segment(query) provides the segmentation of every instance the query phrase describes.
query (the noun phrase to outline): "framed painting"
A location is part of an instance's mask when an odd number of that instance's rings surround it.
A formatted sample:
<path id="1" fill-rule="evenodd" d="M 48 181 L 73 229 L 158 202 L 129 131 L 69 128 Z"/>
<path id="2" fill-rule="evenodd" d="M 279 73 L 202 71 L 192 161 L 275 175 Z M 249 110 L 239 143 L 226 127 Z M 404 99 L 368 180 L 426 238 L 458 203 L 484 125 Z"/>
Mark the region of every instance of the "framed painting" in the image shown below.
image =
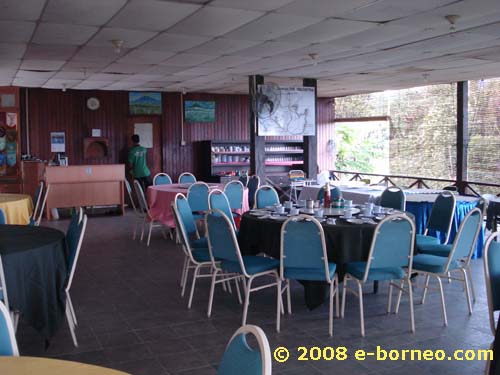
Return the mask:
<path id="1" fill-rule="evenodd" d="M 191 123 L 204 122 L 210 123 L 211 122 L 215 122 L 215 101 L 185 101 L 184 104 L 185 117 L 184 118 L 185 122 Z"/>
<path id="2" fill-rule="evenodd" d="M 129 92 L 129 111 L 130 115 L 162 115 L 162 107 L 161 92 Z"/>

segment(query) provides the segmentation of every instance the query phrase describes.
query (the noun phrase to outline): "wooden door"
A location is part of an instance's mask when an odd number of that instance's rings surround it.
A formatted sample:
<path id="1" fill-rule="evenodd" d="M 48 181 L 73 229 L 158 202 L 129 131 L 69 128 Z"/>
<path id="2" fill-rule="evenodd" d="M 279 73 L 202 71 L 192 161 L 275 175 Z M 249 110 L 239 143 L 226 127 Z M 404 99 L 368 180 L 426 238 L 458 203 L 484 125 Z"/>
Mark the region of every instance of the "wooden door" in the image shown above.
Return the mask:
<path id="1" fill-rule="evenodd" d="M 128 121 L 127 136 L 129 149 L 132 145 L 131 136 L 134 134 L 135 124 L 152 124 L 153 136 L 153 148 L 147 148 L 147 165 L 151 172 L 151 177 L 154 177 L 155 174 L 163 171 L 162 164 L 162 156 L 161 133 L 161 116 L 135 116 L 129 117 Z M 141 145 L 143 145 L 141 139 Z"/>

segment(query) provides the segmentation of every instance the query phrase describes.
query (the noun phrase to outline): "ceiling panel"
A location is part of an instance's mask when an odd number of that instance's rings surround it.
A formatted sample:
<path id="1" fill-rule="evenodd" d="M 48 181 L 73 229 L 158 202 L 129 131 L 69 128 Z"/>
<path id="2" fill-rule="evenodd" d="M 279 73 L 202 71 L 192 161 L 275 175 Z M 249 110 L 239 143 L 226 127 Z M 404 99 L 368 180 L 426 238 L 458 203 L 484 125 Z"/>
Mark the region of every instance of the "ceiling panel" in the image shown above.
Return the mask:
<path id="1" fill-rule="evenodd" d="M 109 62 L 104 60 L 92 61 L 78 61 L 72 60 L 64 65 L 62 69 L 64 71 L 74 71 L 78 70 L 85 71 L 93 73 L 99 71 L 108 65 L 109 65 Z"/>
<path id="2" fill-rule="evenodd" d="M 125 4 L 127 0 L 87 0 L 83 1 L 67 0 L 49 0 L 43 14 L 42 20 L 46 22 L 52 22 L 56 23 L 63 22 L 69 24 L 91 25 L 102 26 L 112 18 Z"/>
<path id="3" fill-rule="evenodd" d="M 155 50 L 171 52 L 181 52 L 202 44 L 206 42 L 211 39 L 210 37 L 192 36 L 182 35 L 178 34 L 162 33 L 153 39 L 142 46 L 141 45 L 141 49 Z"/>
<path id="4" fill-rule="evenodd" d="M 10 21 L 0 21 L 0 42 L 16 43 L 29 42 L 32 35 L 36 25 L 34 22 Z"/>
<path id="5" fill-rule="evenodd" d="M 72 55 L 76 52 L 77 48 L 76 46 L 45 45 L 35 44 L 30 44 L 24 56 L 25 59 L 53 60 L 69 60 Z"/>
<path id="6" fill-rule="evenodd" d="M 90 81 L 86 80 L 88 81 L 83 81 L 78 84 L 77 85 L 72 87 L 72 89 L 87 90 L 91 90 L 102 89 L 109 85 L 113 83 L 114 82 L 108 81 Z"/>
<path id="7" fill-rule="evenodd" d="M 16 73 L 16 78 L 33 79 L 37 80 L 41 80 L 45 79 L 46 80 L 50 78 L 54 75 L 54 72 L 41 72 L 22 70 L 18 70 L 17 75 Z"/>
<path id="8" fill-rule="evenodd" d="M 198 65 L 214 59 L 214 56 L 205 55 L 201 55 L 185 53 L 180 53 L 167 60 L 162 63 L 162 65 L 169 65 L 185 67 L 190 67 Z"/>
<path id="9" fill-rule="evenodd" d="M 254 41 L 237 40 L 221 38 L 217 38 L 201 45 L 193 48 L 187 51 L 188 53 L 201 54 L 216 56 L 234 53 L 241 50 L 260 44 L 260 42 Z"/>
<path id="10" fill-rule="evenodd" d="M 117 54 L 112 47 L 101 47 L 85 46 L 78 51 L 73 58 L 72 61 L 91 61 L 101 62 L 106 63 L 104 62 L 110 63 L 115 60 L 125 55 L 128 51 L 127 49 L 122 49 L 121 53 Z"/>
<path id="11" fill-rule="evenodd" d="M 140 49 L 134 49 L 118 60 L 118 62 L 125 63 L 135 63 L 152 64 L 156 64 L 161 62 L 173 56 L 175 53 L 172 52 L 156 51 Z"/>
<path id="12" fill-rule="evenodd" d="M 48 79 L 36 79 L 28 78 L 30 79 L 22 78 L 14 78 L 12 84 L 12 85 L 16 86 L 25 87 L 42 87 Z"/>
<path id="13" fill-rule="evenodd" d="M 88 45 L 93 46 L 107 46 L 112 48 L 112 40 L 119 40 L 123 41 L 123 48 L 134 48 L 142 44 L 157 35 L 156 32 L 136 30 L 125 29 L 117 28 L 102 28 L 88 43 Z"/>
<path id="14" fill-rule="evenodd" d="M 270 11 L 278 8 L 292 2 L 293 0 L 238 0 L 213 0 L 210 4 L 214 6 L 228 7 L 240 9 L 254 10 L 265 11 Z"/>
<path id="15" fill-rule="evenodd" d="M 154 1 L 150 0 L 146 1 L 136 0 L 132 0 L 112 19 L 109 25 L 114 27 L 136 29 L 142 30 L 159 31 L 165 30 L 180 21 L 200 8 L 200 5 L 162 1 Z"/>
<path id="16" fill-rule="evenodd" d="M 22 58 L 26 50 L 27 46 L 26 44 L 16 43 L 0 43 L 0 55 L 2 59 L 18 59 Z"/>
<path id="17" fill-rule="evenodd" d="M 90 73 L 82 71 L 61 71 L 57 73 L 51 78 L 54 78 L 61 79 L 68 80 L 66 79 L 73 80 L 83 80 L 87 78 L 90 74 Z"/>
<path id="18" fill-rule="evenodd" d="M 123 81 L 138 82 L 145 82 L 157 80 L 161 80 L 164 76 L 163 75 L 145 74 L 134 74 L 129 77 L 128 77 Z"/>
<path id="19" fill-rule="evenodd" d="M 341 17 L 347 13 L 363 8 L 363 7 L 380 0 L 351 0 L 347 1 L 343 0 L 314 0 L 314 5 L 313 7 L 310 0 L 296 0 L 276 10 L 280 13 L 300 15 L 304 15 L 314 17 Z"/>
<path id="20" fill-rule="evenodd" d="M 21 62 L 21 60 L 17 59 L 4 59 L 0 57 L 0 69 L 2 69 L 17 70 Z"/>
<path id="21" fill-rule="evenodd" d="M 131 76 L 131 74 L 123 74 L 103 73 L 97 73 L 90 75 L 87 79 L 87 81 L 98 81 L 115 82 L 120 81 L 127 78 Z"/>
<path id="22" fill-rule="evenodd" d="M 263 15 L 264 12 L 251 11 L 247 10 L 226 8 L 219 8 L 207 6 L 199 10 L 195 13 L 181 21 L 169 30 L 170 33 L 187 34 L 205 36 L 219 36 L 235 29 Z"/>
<path id="23" fill-rule="evenodd" d="M 43 44 L 72 45 L 82 45 L 90 39 L 92 35 L 97 32 L 98 28 L 93 26 L 87 26 L 66 24 L 44 23 L 38 24 L 38 26 L 33 37 L 32 43 Z"/>
<path id="24" fill-rule="evenodd" d="M 57 79 L 51 78 L 42 86 L 43 88 L 62 89 L 71 88 L 81 82 L 81 80 L 71 80 Z"/>
<path id="25" fill-rule="evenodd" d="M 145 73 L 150 74 L 161 74 L 166 75 L 173 74 L 182 70 L 186 69 L 186 66 L 180 66 L 168 65 L 170 66 L 162 65 L 156 65 L 151 68 L 145 71 Z"/>
<path id="26" fill-rule="evenodd" d="M 275 55 L 292 50 L 294 50 L 305 46 L 305 43 L 296 43 L 282 42 L 269 41 L 269 42 L 259 43 L 258 45 L 239 51 L 238 50 L 238 55 L 247 56 L 253 56 L 266 57 Z"/>
<path id="27" fill-rule="evenodd" d="M 140 64 L 120 63 L 113 63 L 103 70 L 103 72 L 120 73 L 139 73 L 144 71 L 152 67 L 152 65 L 146 64 Z"/>
<path id="28" fill-rule="evenodd" d="M 58 70 L 65 64 L 65 60 L 28 60 L 24 59 L 20 67 L 20 69 L 29 70 L 54 70 L 54 71 Z"/>
<path id="29" fill-rule="evenodd" d="M 260 59 L 259 57 L 239 56 L 228 55 L 226 56 L 222 56 L 218 58 L 204 63 L 203 66 L 208 67 L 215 67 L 228 68 L 237 66 L 246 63 L 256 60 Z"/>
<path id="30" fill-rule="evenodd" d="M 22 5 L 19 0 L 2 0 L 0 3 L 0 20 L 7 20 L 30 21 L 36 21 L 40 15 L 46 0 L 22 0 Z"/>

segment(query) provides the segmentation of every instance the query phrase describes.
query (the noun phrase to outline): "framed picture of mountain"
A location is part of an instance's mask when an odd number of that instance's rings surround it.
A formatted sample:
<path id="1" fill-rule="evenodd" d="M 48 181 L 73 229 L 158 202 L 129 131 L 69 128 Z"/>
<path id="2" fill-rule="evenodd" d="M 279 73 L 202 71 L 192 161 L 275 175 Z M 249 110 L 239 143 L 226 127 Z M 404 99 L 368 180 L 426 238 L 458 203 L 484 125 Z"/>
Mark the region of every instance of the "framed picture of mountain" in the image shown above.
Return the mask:
<path id="1" fill-rule="evenodd" d="M 162 107 L 161 92 L 129 92 L 129 111 L 130 115 L 162 115 Z"/>
<path id="2" fill-rule="evenodd" d="M 215 101 L 185 101 L 184 103 L 185 119 L 184 117 L 185 122 L 191 123 L 204 122 L 215 122 Z"/>

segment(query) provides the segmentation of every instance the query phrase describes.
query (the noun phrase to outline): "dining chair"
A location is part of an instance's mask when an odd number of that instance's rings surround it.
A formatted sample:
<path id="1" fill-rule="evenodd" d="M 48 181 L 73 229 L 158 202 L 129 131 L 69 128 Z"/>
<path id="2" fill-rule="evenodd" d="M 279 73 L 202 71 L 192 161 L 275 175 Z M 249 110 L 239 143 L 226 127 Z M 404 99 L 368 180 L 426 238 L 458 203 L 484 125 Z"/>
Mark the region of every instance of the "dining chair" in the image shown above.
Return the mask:
<path id="1" fill-rule="evenodd" d="M 241 182 L 237 180 L 233 180 L 226 184 L 224 188 L 224 192 L 229 202 L 230 207 L 233 212 L 233 216 L 240 216 L 235 211 L 240 210 L 241 211 L 243 207 L 244 186 Z"/>
<path id="2" fill-rule="evenodd" d="M 466 293 L 466 297 L 469 314 L 472 314 L 472 307 L 469 288 L 469 281 L 470 261 L 475 248 L 475 244 L 481 227 L 482 217 L 480 210 L 474 207 L 466 216 L 462 222 L 456 237 L 446 257 L 432 254 L 418 254 L 413 257 L 413 272 L 426 277 L 421 303 L 425 304 L 426 293 L 429 288 L 429 282 L 431 277 L 437 280 L 441 297 L 441 301 L 444 324 L 447 327 L 447 315 L 441 278 L 456 280 L 462 282 Z M 450 275 L 457 272 L 462 274 L 463 278 L 454 278 Z"/>
<path id="3" fill-rule="evenodd" d="M 193 183 L 197 182 L 196 178 L 192 173 L 188 172 L 185 172 L 181 174 L 178 179 L 178 183 Z"/>
<path id="4" fill-rule="evenodd" d="M 249 205 L 252 209 L 253 208 L 255 204 L 255 194 L 260 185 L 260 177 L 256 175 L 252 176 L 248 177 L 247 187 L 248 189 Z"/>
<path id="5" fill-rule="evenodd" d="M 347 291 L 357 296 L 359 301 L 361 335 L 365 337 L 363 294 L 362 285 L 369 281 L 379 280 L 389 280 L 389 289 L 386 313 L 391 313 L 393 288 L 399 290 L 395 313 L 398 313 L 401 296 L 403 292 L 409 293 L 411 332 L 415 332 L 412 286 L 410 278 L 412 273 L 412 260 L 414 248 L 415 226 L 412 220 L 404 214 L 395 214 L 386 217 L 376 226 L 374 235 L 371 244 L 367 260 L 362 262 L 351 262 L 346 264 L 346 271 L 343 281 L 343 289 L 341 311 L 341 317 L 344 318 L 346 295 Z M 348 283 L 351 279 L 357 283 L 357 291 L 349 288 Z M 406 282 L 408 289 L 403 288 Z"/>
<path id="6" fill-rule="evenodd" d="M 224 213 L 229 220 L 234 229 L 236 230 L 236 227 L 234 219 L 228 199 L 224 192 L 218 189 L 213 189 L 209 194 L 208 203 L 209 201 L 209 209 L 212 210 L 217 209 Z"/>
<path id="7" fill-rule="evenodd" d="M 406 207 L 406 198 L 404 193 L 401 188 L 396 186 L 392 186 L 385 189 L 382 193 L 380 200 L 380 205 L 384 207 L 391 208 L 402 211 L 405 211 Z"/>
<path id="8" fill-rule="evenodd" d="M 278 194 L 272 186 L 268 185 L 262 185 L 256 190 L 254 199 L 255 203 L 255 208 L 263 208 L 275 205 L 280 203 Z"/>
<path id="9" fill-rule="evenodd" d="M 153 185 L 161 185 L 172 184 L 172 180 L 170 176 L 166 173 L 158 173 L 154 176 L 153 181 Z"/>
<path id="10" fill-rule="evenodd" d="M 141 235 L 140 239 L 142 242 L 144 235 L 144 227 L 147 221 L 149 224 L 149 228 L 147 242 L 147 246 L 149 246 L 153 227 L 158 227 L 162 228 L 164 237 L 167 238 L 164 231 L 165 227 L 161 222 L 156 222 L 150 214 L 149 209 L 141 184 L 138 180 L 134 180 L 134 187 L 138 201 L 139 205 L 138 209 L 138 213 L 141 219 L 142 223 Z M 171 228 L 168 228 L 170 235 L 172 239 L 172 233 Z"/>
<path id="11" fill-rule="evenodd" d="M 19 356 L 19 352 L 17 343 L 15 335 L 15 331 L 8 308 L 0 301 L 0 356 Z"/>
<path id="12" fill-rule="evenodd" d="M 30 225 L 35 225 L 37 217 L 37 214 L 39 210 L 41 201 L 41 198 L 43 194 L 44 186 L 44 181 L 40 181 L 35 191 L 34 198 L 33 196 L 33 201 L 35 204 L 30 220 Z"/>
<path id="13" fill-rule="evenodd" d="M 232 336 L 226 348 L 217 370 L 217 375 L 272 375 L 272 365 L 271 352 L 268 340 L 264 332 L 260 327 L 253 325 L 246 325 L 239 328 Z M 258 348 L 254 349 L 250 347 L 247 341 L 247 335 L 253 335 L 257 343 Z"/>
<path id="14" fill-rule="evenodd" d="M 190 206 L 193 212 L 193 217 L 197 220 L 203 219 L 205 214 L 208 210 L 208 204 L 209 186 L 204 182 L 197 182 L 188 187 L 187 198 Z"/>
<path id="15" fill-rule="evenodd" d="M 319 221 L 312 217 L 307 215 L 298 215 L 300 216 L 288 218 L 283 224 L 281 228 L 280 257 L 280 273 L 279 289 L 283 294 L 286 290 L 287 298 L 288 313 L 291 314 L 291 303 L 290 280 L 322 281 L 328 283 L 330 288 L 329 309 L 329 325 L 328 332 L 331 337 L 333 334 L 333 302 L 334 296 L 336 301 L 336 315 L 339 316 L 338 278 L 336 274 L 336 264 L 328 261 L 324 231 Z M 277 331 L 280 332 L 280 312 L 281 294 L 277 301 Z M 284 281 L 285 287 L 281 288 Z"/>
<path id="16" fill-rule="evenodd" d="M 7 217 L 5 212 L 3 208 L 0 208 L 0 225 L 4 224 L 8 224 L 7 221 Z"/>
<path id="17" fill-rule="evenodd" d="M 279 266 L 279 261 L 274 259 L 258 256 L 248 255 L 242 256 L 237 240 L 234 228 L 227 216 L 220 210 L 215 209 L 208 212 L 205 219 L 206 227 L 206 231 L 208 235 L 209 251 L 212 264 L 212 276 L 207 316 L 211 317 L 215 286 L 220 283 L 242 278 L 244 285 L 245 298 L 242 325 L 246 324 L 249 303 L 250 301 L 250 293 L 256 291 L 272 287 L 276 287 L 279 300 L 282 297 L 279 289 L 279 276 L 277 270 Z M 252 288 L 252 283 L 256 278 L 270 277 L 274 279 L 272 283 L 260 284 Z M 241 297 L 238 285 L 236 282 L 236 290 L 238 298 L 241 304 Z"/>
<path id="18" fill-rule="evenodd" d="M 134 218 L 134 223 L 133 240 L 137 239 L 136 238 L 137 230 L 138 226 L 144 219 L 145 218 L 141 215 L 141 211 L 135 204 L 132 192 L 132 189 L 128 180 L 126 179 L 125 178 L 124 182 L 127 193 L 133 210 Z"/>
<path id="19" fill-rule="evenodd" d="M 494 336 L 496 332 L 496 325 L 494 312 L 500 310 L 500 236 L 500 232 L 495 232 L 490 235 L 485 242 L 483 254 L 483 261 L 485 276 L 488 306 L 491 332 Z"/>
<path id="20" fill-rule="evenodd" d="M 68 276 L 65 288 L 66 298 L 66 306 L 65 311 L 66 317 L 73 341 L 75 347 L 78 347 L 78 343 L 76 338 L 75 329 L 77 325 L 77 321 L 75 312 L 70 295 L 70 290 L 80 253 L 82 244 L 86 229 L 87 223 L 87 215 L 83 215 L 82 222 L 78 223 L 78 215 L 75 215 L 76 219 L 70 225 L 66 239 L 69 251 L 68 258 Z"/>
<path id="21" fill-rule="evenodd" d="M 40 209 L 38 213 L 38 216 L 32 225 L 30 220 L 30 223 L 31 225 L 39 226 L 41 222 L 45 208 L 46 203 L 48 195 L 50 191 L 50 185 L 47 185 L 46 189 L 45 187 L 45 192 L 42 191 L 41 194 L 43 194 L 43 198 L 40 199 L 42 199 Z"/>
<path id="22" fill-rule="evenodd" d="M 191 308 L 197 278 L 204 278 L 212 276 L 212 264 L 209 253 L 207 239 L 200 237 L 187 199 L 183 194 L 178 193 L 175 198 L 172 206 L 177 229 L 184 255 L 184 262 L 181 277 L 181 296 L 184 296 L 190 269 L 194 269 L 192 279 L 190 295 L 188 303 L 188 309 Z M 207 270 L 207 273 L 200 273 L 204 270 Z"/>

